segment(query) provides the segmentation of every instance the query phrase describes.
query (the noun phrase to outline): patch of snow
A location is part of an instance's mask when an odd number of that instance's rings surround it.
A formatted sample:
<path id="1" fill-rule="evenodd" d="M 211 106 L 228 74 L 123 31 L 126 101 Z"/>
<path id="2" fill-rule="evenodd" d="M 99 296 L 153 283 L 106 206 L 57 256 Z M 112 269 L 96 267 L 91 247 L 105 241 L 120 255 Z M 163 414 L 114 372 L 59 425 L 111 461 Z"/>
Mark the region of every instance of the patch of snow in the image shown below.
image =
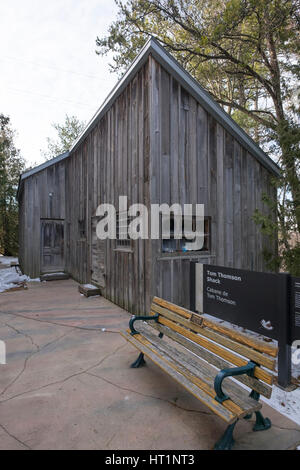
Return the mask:
<path id="1" fill-rule="evenodd" d="M 10 266 L 10 263 L 13 262 L 18 262 L 18 258 L 14 257 L 0 255 L 0 264 L 7 266 Z"/>
<path id="2" fill-rule="evenodd" d="M 84 284 L 83 287 L 87 289 L 97 289 L 99 288 L 91 284 Z"/>
<path id="3" fill-rule="evenodd" d="M 31 278 L 25 275 L 20 274 L 16 272 L 15 268 L 7 268 L 5 269 L 1 269 L 0 272 L 0 293 L 19 286 L 20 285 L 25 282 L 39 282 L 40 280 L 39 278 L 35 279 L 31 279 Z"/>
<path id="4" fill-rule="evenodd" d="M 292 420 L 300 426 L 300 388 L 298 388 L 293 391 L 287 392 L 279 388 L 275 385 L 273 385 L 273 390 L 271 398 L 269 399 L 262 397 L 261 396 L 261 400 L 287 417 Z"/>

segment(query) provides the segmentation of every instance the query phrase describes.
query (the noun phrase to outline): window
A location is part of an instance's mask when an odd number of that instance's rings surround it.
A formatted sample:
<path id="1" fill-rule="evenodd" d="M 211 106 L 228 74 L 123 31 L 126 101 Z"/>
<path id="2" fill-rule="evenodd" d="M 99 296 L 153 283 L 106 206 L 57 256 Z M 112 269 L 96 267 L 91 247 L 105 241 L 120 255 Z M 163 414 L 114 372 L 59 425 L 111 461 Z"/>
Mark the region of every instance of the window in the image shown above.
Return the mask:
<path id="1" fill-rule="evenodd" d="M 128 228 L 130 221 L 133 218 L 128 216 L 127 212 L 121 213 L 123 212 L 120 212 L 116 214 L 116 247 L 119 248 L 130 248 L 131 246 L 130 239 L 128 235 Z"/>
<path id="2" fill-rule="evenodd" d="M 182 217 L 182 238 L 176 239 L 174 235 L 175 229 L 175 224 L 174 215 L 170 215 L 170 236 L 165 238 L 163 233 L 162 236 L 162 253 L 176 253 L 174 252 L 182 253 L 192 251 L 209 251 L 211 242 L 211 217 L 204 217 L 204 242 L 203 247 L 199 250 L 196 243 L 194 249 L 191 243 L 195 242 L 193 239 L 189 239 L 184 236 L 184 221 Z M 196 216 L 192 216 L 192 231 L 195 232 L 196 230 Z"/>

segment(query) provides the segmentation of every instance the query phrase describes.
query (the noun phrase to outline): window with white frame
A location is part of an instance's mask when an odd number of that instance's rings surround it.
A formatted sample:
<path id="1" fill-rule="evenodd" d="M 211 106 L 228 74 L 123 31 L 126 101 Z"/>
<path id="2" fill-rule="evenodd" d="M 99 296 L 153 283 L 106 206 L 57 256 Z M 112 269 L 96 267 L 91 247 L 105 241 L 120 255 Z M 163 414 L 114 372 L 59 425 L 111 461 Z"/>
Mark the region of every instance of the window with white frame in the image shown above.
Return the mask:
<path id="1" fill-rule="evenodd" d="M 210 251 L 211 245 L 211 217 L 204 217 L 204 232 L 201 238 L 201 240 L 203 235 L 203 245 L 200 249 L 195 237 L 197 218 L 196 216 L 191 216 L 190 225 L 191 233 L 187 232 L 184 226 L 184 218 L 178 222 L 172 213 L 170 216 L 170 230 L 167 223 L 165 227 L 162 219 L 162 253 L 181 253 L 193 251 Z M 180 223 L 181 225 L 181 231 L 182 235 L 180 238 L 176 238 L 176 233 L 179 227 L 175 225 Z"/>

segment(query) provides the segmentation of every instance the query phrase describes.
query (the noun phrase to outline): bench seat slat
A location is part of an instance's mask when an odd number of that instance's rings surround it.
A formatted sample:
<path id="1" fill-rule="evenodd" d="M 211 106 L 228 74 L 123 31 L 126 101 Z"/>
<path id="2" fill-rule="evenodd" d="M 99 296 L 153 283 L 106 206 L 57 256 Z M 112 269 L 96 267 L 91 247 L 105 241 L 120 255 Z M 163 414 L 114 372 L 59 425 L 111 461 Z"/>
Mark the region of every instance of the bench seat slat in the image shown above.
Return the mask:
<path id="1" fill-rule="evenodd" d="M 220 357 L 220 356 L 235 366 L 240 367 L 246 365 L 248 361 L 225 349 L 201 336 L 200 336 L 173 322 L 161 316 L 160 316 L 158 320 L 160 324 L 167 326 L 182 335 L 207 349 Z M 254 370 L 254 376 L 262 380 L 269 385 L 273 385 L 273 375 L 262 369 L 257 366 Z"/>
<path id="2" fill-rule="evenodd" d="M 278 348 L 274 345 L 266 343 L 263 341 L 252 337 L 243 332 L 239 332 L 231 328 L 229 328 L 219 323 L 209 319 L 205 318 L 205 316 L 198 314 L 203 320 L 203 326 L 207 327 L 220 333 L 234 340 L 252 348 L 259 352 L 267 354 L 272 357 L 277 357 L 278 352 Z M 188 320 L 190 320 L 195 313 L 189 310 L 157 297 L 154 297 L 152 306 L 156 304 L 169 310 L 179 315 Z"/>
<path id="3" fill-rule="evenodd" d="M 138 335 L 132 336 L 127 332 L 121 332 L 122 336 L 129 342 L 153 361 L 157 365 L 192 394 L 194 396 L 203 403 L 216 414 L 229 424 L 234 423 L 238 417 L 204 392 L 194 383 L 173 367 L 170 364 L 165 358 L 154 352 L 147 346 L 137 340 Z"/>
<path id="4" fill-rule="evenodd" d="M 185 368 L 182 363 L 175 360 L 167 354 L 162 353 L 161 349 L 156 346 L 149 341 L 149 339 L 144 337 L 144 335 L 139 335 L 137 338 L 138 341 L 148 347 L 153 353 L 163 357 L 165 362 L 169 364 L 172 368 L 181 374 L 187 379 L 197 386 L 202 391 L 214 400 L 216 395 L 213 389 L 204 381 L 200 377 L 196 376 L 189 371 L 189 369 Z M 238 418 L 245 416 L 246 412 L 238 405 L 232 401 L 233 400 L 228 399 L 221 405 L 227 410 L 234 414 Z"/>
<path id="5" fill-rule="evenodd" d="M 206 350 L 206 349 L 184 337 L 171 329 L 160 324 L 152 324 L 151 326 L 156 330 L 161 333 L 162 333 L 192 352 L 201 358 L 213 365 L 219 370 L 229 368 L 233 366 L 223 359 Z M 272 388 L 264 383 L 258 380 L 254 377 L 250 377 L 246 375 L 242 375 L 240 376 L 236 376 L 234 379 L 241 383 L 256 391 L 267 398 L 270 398 L 272 393 Z"/>
<path id="6" fill-rule="evenodd" d="M 255 362 L 271 370 L 275 369 L 276 362 L 275 359 L 265 356 L 261 353 L 260 353 L 249 347 L 236 342 L 214 331 L 194 323 L 166 309 L 156 305 L 152 303 L 153 314 L 158 313 L 164 317 L 181 325 L 195 332 L 212 340 L 217 343 L 222 345 Z M 199 316 L 201 320 L 203 319 Z"/>
<path id="7" fill-rule="evenodd" d="M 214 390 L 214 379 L 218 372 L 215 368 L 203 360 L 193 355 L 189 354 L 189 355 L 169 344 L 167 344 L 165 340 L 160 339 L 157 335 L 153 334 L 153 329 L 147 325 L 141 323 L 138 327 L 143 336 L 155 346 L 163 355 L 167 355 L 170 360 L 176 362 L 180 368 L 181 365 L 189 374 L 189 379 L 193 376 L 199 379 L 207 385 L 206 392 L 208 393 L 214 398 L 216 394 Z M 225 406 L 233 403 L 238 406 L 229 406 L 230 411 L 234 412 L 241 418 L 247 414 L 261 409 L 261 404 L 249 397 L 249 392 L 238 385 L 229 378 L 226 378 L 223 385 L 223 391 L 232 399 L 227 402 L 222 404 Z"/>

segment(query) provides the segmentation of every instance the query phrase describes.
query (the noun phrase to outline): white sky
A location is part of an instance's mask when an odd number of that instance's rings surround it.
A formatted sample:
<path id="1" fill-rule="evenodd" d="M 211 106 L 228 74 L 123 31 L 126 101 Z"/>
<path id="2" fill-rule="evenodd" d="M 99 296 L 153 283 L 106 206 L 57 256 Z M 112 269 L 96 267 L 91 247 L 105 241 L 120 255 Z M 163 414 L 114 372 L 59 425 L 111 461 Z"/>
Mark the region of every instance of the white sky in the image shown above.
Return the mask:
<path id="1" fill-rule="evenodd" d="M 109 64 L 111 57 L 101 57 L 95 54 L 95 38 L 105 35 L 109 25 L 116 17 L 117 9 L 113 0 L 0 0 L 0 43 L 1 47 L 0 64 L 0 113 L 10 116 L 12 126 L 17 132 L 16 144 L 28 163 L 39 163 L 43 161 L 39 150 L 47 148 L 46 137 L 55 137 L 55 132 L 50 125 L 55 122 L 63 123 L 66 114 L 75 115 L 81 120 L 89 121 L 117 81 L 117 75 L 109 72 Z"/>

